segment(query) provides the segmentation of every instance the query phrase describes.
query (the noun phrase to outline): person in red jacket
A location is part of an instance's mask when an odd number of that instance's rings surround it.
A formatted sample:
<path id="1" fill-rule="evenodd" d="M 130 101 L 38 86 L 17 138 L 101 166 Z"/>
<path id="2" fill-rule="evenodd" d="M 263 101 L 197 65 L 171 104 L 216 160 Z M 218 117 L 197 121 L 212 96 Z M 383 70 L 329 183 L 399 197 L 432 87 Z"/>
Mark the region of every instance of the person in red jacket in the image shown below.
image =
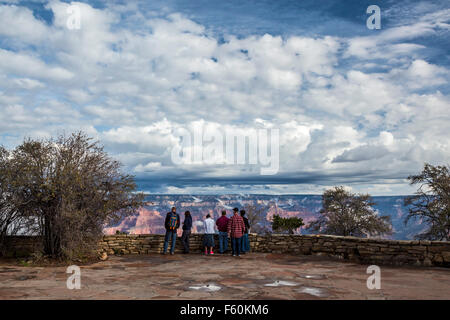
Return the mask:
<path id="1" fill-rule="evenodd" d="M 224 210 L 222 211 L 222 215 L 216 222 L 217 228 L 219 232 L 219 250 L 220 254 L 222 254 L 226 252 L 228 248 L 228 223 L 229 219 L 226 215 L 226 211 Z"/>
<path id="2" fill-rule="evenodd" d="M 240 257 L 241 239 L 245 231 L 245 226 L 243 218 L 238 214 L 239 210 L 238 208 L 234 208 L 233 211 L 234 215 L 229 219 L 228 223 L 227 230 L 229 237 L 231 237 L 232 249 L 232 255 Z"/>

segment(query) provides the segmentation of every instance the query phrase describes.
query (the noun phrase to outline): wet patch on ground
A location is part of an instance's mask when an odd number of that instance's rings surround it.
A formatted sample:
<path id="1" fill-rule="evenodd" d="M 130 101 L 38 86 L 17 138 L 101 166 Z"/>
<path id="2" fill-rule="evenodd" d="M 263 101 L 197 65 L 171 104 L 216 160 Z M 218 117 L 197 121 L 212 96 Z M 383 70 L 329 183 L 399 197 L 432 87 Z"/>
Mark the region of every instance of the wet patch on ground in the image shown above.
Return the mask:
<path id="1" fill-rule="evenodd" d="M 318 274 L 302 274 L 298 276 L 302 277 L 300 278 L 315 280 L 322 280 L 327 279 L 327 277 L 326 275 Z"/>
<path id="2" fill-rule="evenodd" d="M 301 288 L 296 289 L 296 293 L 297 292 L 314 296 L 320 298 L 326 298 L 330 296 L 330 292 L 327 289 L 315 287 L 302 286 Z"/>
<path id="3" fill-rule="evenodd" d="M 289 286 L 298 286 L 299 284 L 299 283 L 288 281 L 280 280 L 276 280 L 273 282 L 265 284 L 266 287 L 272 287 Z"/>
<path id="4" fill-rule="evenodd" d="M 194 285 L 188 287 L 187 289 L 190 290 L 196 290 L 210 292 L 214 292 L 218 291 L 222 289 L 222 287 L 217 285 L 218 284 L 211 283 L 206 284 Z"/>

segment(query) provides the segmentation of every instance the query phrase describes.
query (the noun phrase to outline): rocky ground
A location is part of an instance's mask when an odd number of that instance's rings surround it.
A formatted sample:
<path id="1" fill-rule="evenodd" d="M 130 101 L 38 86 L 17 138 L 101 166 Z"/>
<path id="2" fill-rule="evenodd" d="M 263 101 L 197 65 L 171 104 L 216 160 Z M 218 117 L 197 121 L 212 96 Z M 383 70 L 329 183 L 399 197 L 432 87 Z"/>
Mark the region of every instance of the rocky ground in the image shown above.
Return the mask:
<path id="1" fill-rule="evenodd" d="M 368 266 L 318 257 L 275 254 L 251 253 L 238 258 L 227 255 L 203 256 L 198 254 L 165 256 L 157 254 L 142 255 L 112 256 L 107 260 L 81 267 L 81 289 L 67 290 L 66 282 L 70 274 L 66 273 L 66 267 L 29 267 L 0 263 L 0 299 L 231 299 L 235 300 L 248 299 L 450 299 L 450 269 L 415 267 L 381 267 L 381 290 L 368 290 L 366 283 L 369 276 L 366 272 Z"/>

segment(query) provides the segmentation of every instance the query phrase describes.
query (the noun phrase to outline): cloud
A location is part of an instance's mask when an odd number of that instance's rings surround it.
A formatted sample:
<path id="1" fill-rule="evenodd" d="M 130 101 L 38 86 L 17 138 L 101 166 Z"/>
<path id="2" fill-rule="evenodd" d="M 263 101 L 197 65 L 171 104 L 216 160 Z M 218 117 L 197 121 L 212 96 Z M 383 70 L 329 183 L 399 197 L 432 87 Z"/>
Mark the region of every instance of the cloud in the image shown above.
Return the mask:
<path id="1" fill-rule="evenodd" d="M 336 163 L 341 162 L 357 162 L 367 160 L 378 159 L 383 157 L 387 154 L 387 149 L 381 146 L 376 146 L 364 145 L 366 146 L 361 146 L 354 149 L 349 150 L 334 158 L 332 162 Z"/>
<path id="2" fill-rule="evenodd" d="M 141 172 L 145 172 L 152 171 L 156 170 L 161 167 L 161 163 L 159 162 L 150 162 L 145 165 L 143 165 L 139 164 L 139 165 L 135 167 L 134 171 L 139 173 Z"/>
<path id="3" fill-rule="evenodd" d="M 45 23 L 34 18 L 32 11 L 27 8 L 14 5 L 0 5 L 0 35 L 3 36 L 8 37 L 13 43 L 17 41 L 22 41 L 28 44 L 39 44 L 46 36 L 49 31 L 45 24 Z"/>
<path id="4" fill-rule="evenodd" d="M 0 68 L 5 72 L 13 75 L 17 75 L 33 77 L 38 79 L 58 81 L 71 79 L 73 77 L 73 73 L 64 68 L 56 66 L 47 65 L 39 59 L 25 53 L 19 53 L 6 50 L 0 48 Z"/>
<path id="5" fill-rule="evenodd" d="M 435 36 L 444 30 L 449 30 L 450 26 L 448 17 L 450 13 L 450 9 L 444 9 L 433 12 L 404 21 L 403 25 L 394 26 L 389 28 L 383 28 L 380 33 L 372 36 L 360 36 L 349 39 L 347 43 L 348 45 L 345 55 L 346 57 L 353 56 L 363 59 L 378 59 L 389 60 L 398 62 L 401 56 L 413 56 L 417 55 L 419 50 L 427 48 L 423 45 L 410 42 L 415 39 L 427 36 Z M 402 6 L 396 14 L 396 18 L 402 15 L 406 8 Z"/>
<path id="6" fill-rule="evenodd" d="M 300 189 L 313 192 L 334 184 L 349 184 L 355 189 L 372 190 L 371 183 L 390 193 L 408 189 L 403 178 L 420 169 L 425 160 L 434 163 L 445 161 L 450 155 L 449 129 L 450 103 L 446 86 L 449 81 L 448 65 L 427 59 L 435 49 L 416 39 L 430 35 L 439 38 L 448 27 L 447 11 L 431 7 L 417 8 L 397 24 L 372 35 L 338 36 L 330 31 L 320 35 L 260 33 L 216 35 L 210 27 L 189 16 L 167 9 L 143 10 L 138 1 L 120 5 L 113 3 L 101 8 L 86 3 L 72 2 L 81 8 L 81 30 L 70 30 L 66 27 L 68 2 L 51 1 L 44 7 L 54 15 L 48 22 L 38 18 L 31 9 L 21 5 L 0 5 L 0 141 L 14 147 L 25 136 L 48 136 L 82 129 L 102 142 L 111 154 L 124 163 L 126 171 L 136 174 L 143 188 L 171 192 L 184 190 L 238 190 L 239 186 L 263 192 L 295 192 Z M 231 166 L 217 165 L 176 165 L 171 158 L 171 150 L 180 144 L 179 129 L 192 130 L 198 126 L 245 134 L 261 128 L 280 129 L 280 171 L 273 177 L 260 177 L 258 167 L 248 165 Z M 413 19 L 421 9 L 427 11 L 423 16 Z"/>
<path id="7" fill-rule="evenodd" d="M 405 85 L 412 89 L 419 89 L 423 88 L 443 85 L 447 84 L 450 77 L 449 71 L 444 67 L 442 67 L 431 64 L 424 60 L 420 59 L 417 59 L 412 61 L 408 67 L 403 69 L 399 69 L 395 68 L 390 71 L 390 76 L 394 78 L 397 82 L 401 81 Z"/>

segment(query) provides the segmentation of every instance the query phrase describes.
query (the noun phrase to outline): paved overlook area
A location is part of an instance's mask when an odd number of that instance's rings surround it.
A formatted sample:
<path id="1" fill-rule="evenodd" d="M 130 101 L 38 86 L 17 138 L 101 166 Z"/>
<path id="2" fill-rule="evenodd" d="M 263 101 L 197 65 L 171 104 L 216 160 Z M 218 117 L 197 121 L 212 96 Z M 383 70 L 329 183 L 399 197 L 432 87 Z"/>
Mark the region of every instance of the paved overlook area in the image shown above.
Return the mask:
<path id="1" fill-rule="evenodd" d="M 442 268 L 408 267 L 393 267 L 381 266 L 381 290 L 367 290 L 366 281 L 369 276 L 366 271 L 368 265 L 364 265 L 319 257 L 278 254 L 251 253 L 238 258 L 227 255 L 203 256 L 198 254 L 166 256 L 157 254 L 139 255 L 111 256 L 108 260 L 81 267 L 81 290 L 70 290 L 66 288 L 67 273 L 65 267 L 23 267 L 0 264 L 0 299 L 229 299 L 233 300 L 250 299 L 450 299 L 450 270 Z"/>

